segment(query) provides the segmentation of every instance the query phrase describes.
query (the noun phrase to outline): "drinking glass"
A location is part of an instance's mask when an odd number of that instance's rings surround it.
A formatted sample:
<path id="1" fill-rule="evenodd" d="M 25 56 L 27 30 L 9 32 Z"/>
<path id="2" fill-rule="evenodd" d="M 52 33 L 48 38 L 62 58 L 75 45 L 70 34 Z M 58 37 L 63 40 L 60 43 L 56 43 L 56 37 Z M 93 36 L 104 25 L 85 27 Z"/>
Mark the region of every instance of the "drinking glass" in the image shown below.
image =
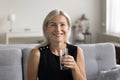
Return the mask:
<path id="1" fill-rule="evenodd" d="M 68 55 L 68 49 L 66 48 L 65 50 L 61 50 L 63 49 L 59 50 L 59 52 L 60 58 L 59 56 L 60 60 L 60 70 L 65 70 L 70 68 L 63 66 L 65 65 L 61 63 L 62 58 L 66 55 Z"/>

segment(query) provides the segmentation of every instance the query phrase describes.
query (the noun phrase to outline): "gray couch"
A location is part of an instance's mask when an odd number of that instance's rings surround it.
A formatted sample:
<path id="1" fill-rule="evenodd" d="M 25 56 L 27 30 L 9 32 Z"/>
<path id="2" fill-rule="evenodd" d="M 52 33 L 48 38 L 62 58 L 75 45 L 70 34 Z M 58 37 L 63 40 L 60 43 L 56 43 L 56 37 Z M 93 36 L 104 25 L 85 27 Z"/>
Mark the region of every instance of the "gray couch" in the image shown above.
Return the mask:
<path id="1" fill-rule="evenodd" d="M 85 63 L 87 76 L 87 80 L 120 80 L 119 77 L 119 67 L 116 67 L 116 63 L 115 50 L 114 45 L 110 43 L 99 43 L 95 44 L 82 44 L 76 45 L 82 48 L 84 53 L 85 59 Z M 1 44 L 0 47 L 0 80 L 26 80 L 26 76 L 27 60 L 30 52 L 32 48 L 38 45 L 39 44 L 13 44 L 7 45 Z M 112 78 L 110 78 L 111 76 L 112 74 Z"/>
<path id="2" fill-rule="evenodd" d="M 82 48 L 84 54 L 85 60 L 86 72 L 87 76 L 87 80 L 120 80 L 120 67 L 117 63 L 116 65 L 116 59 L 115 48 L 114 44 L 110 43 L 99 43 L 95 44 L 86 44 L 76 45 Z"/>

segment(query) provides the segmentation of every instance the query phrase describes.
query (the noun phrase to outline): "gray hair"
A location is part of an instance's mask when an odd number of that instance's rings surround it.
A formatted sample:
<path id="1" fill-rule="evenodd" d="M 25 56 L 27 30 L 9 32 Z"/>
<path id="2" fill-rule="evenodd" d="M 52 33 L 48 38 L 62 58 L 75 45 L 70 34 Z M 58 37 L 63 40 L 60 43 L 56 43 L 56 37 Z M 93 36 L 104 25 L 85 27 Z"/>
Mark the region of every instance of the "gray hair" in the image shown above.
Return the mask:
<path id="1" fill-rule="evenodd" d="M 51 19 L 58 15 L 62 15 L 66 17 L 67 21 L 69 26 L 71 27 L 71 20 L 67 13 L 63 12 L 65 11 L 54 9 L 56 10 L 53 10 L 48 14 L 44 20 L 43 25 L 43 33 L 45 41 L 44 42 L 42 45 L 44 45 L 48 44 L 49 40 L 48 42 L 48 37 L 46 33 L 45 32 L 45 28 L 46 28 L 48 24 Z M 68 38 L 67 36 L 66 43 Z"/>

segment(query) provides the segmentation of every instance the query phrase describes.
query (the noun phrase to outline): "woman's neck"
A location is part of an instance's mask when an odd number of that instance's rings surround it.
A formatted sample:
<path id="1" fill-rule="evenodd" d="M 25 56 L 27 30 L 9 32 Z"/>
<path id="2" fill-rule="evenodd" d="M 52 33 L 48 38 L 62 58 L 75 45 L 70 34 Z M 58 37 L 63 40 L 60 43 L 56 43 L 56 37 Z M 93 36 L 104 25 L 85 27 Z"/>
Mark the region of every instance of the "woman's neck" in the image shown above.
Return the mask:
<path id="1" fill-rule="evenodd" d="M 59 51 L 60 50 L 62 49 L 63 51 L 65 49 L 67 45 L 66 42 L 56 43 L 53 42 L 49 44 L 50 48 L 50 50 L 51 50 L 53 54 L 58 55 L 60 54 L 58 53 Z"/>
<path id="2" fill-rule="evenodd" d="M 50 44 L 49 44 L 51 48 L 59 50 L 60 49 L 65 49 L 66 47 L 66 42 L 60 42 L 56 43 L 54 42 L 50 42 Z"/>

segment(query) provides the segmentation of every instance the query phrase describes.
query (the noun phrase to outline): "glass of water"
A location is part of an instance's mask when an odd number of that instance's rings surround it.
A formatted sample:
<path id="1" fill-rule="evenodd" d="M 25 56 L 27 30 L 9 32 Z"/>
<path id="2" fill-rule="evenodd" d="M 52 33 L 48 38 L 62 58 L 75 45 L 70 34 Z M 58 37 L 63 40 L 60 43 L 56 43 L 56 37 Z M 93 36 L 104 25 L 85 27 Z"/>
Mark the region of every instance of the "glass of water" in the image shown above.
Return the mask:
<path id="1" fill-rule="evenodd" d="M 66 55 L 68 55 L 68 49 L 67 48 L 64 50 L 59 50 L 59 52 L 60 58 L 59 56 L 60 60 L 60 70 L 65 70 L 69 68 L 67 67 L 65 67 L 64 64 L 61 63 L 62 58 Z"/>

